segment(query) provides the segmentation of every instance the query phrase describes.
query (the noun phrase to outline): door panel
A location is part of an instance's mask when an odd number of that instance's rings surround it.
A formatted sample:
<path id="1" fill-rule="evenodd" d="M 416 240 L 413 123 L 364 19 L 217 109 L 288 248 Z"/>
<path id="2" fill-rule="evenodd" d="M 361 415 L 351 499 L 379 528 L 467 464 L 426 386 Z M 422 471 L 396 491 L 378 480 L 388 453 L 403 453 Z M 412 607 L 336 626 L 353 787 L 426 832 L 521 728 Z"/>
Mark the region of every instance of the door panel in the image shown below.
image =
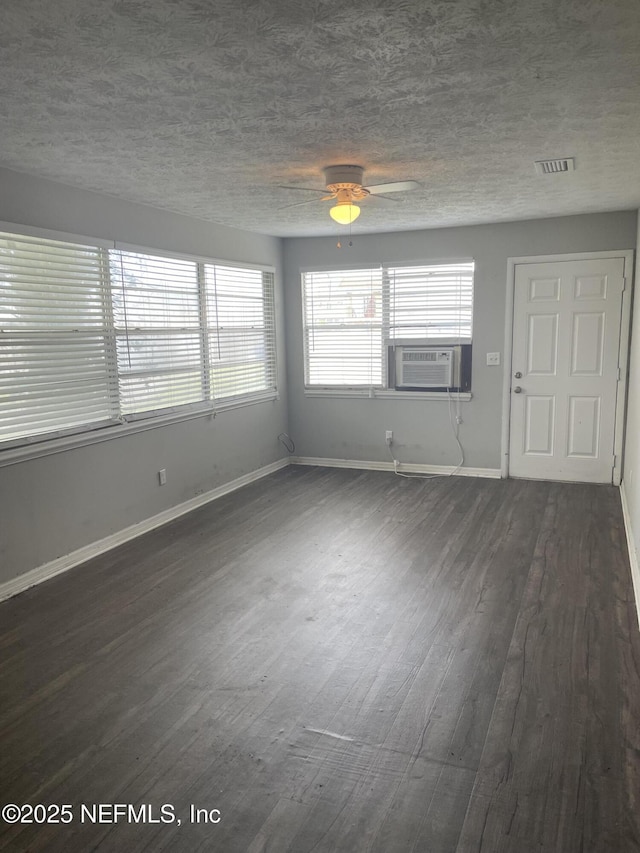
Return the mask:
<path id="1" fill-rule="evenodd" d="M 526 411 L 524 451 L 525 455 L 538 455 L 553 456 L 553 440 L 555 432 L 555 401 L 553 397 L 546 397 L 527 395 L 525 402 Z"/>
<path id="2" fill-rule="evenodd" d="M 572 396 L 569 400 L 569 420 L 567 429 L 568 439 L 567 456 L 597 458 L 598 454 L 600 418 L 600 397 L 578 397 Z"/>
<path id="3" fill-rule="evenodd" d="M 527 335 L 527 348 L 528 352 L 527 365 L 527 375 L 555 375 L 557 364 L 557 344 L 558 314 L 530 314 Z"/>
<path id="4" fill-rule="evenodd" d="M 604 349 L 604 333 L 606 317 L 604 313 L 574 313 L 571 355 L 571 376 L 602 376 Z"/>
<path id="5" fill-rule="evenodd" d="M 575 300 L 592 299 L 606 299 L 607 289 L 607 277 L 604 275 L 594 275 L 590 276 L 576 276 L 575 281 Z"/>
<path id="6" fill-rule="evenodd" d="M 624 280 L 624 258 L 606 258 L 589 260 L 516 265 L 515 272 L 509 470 L 511 475 L 531 478 L 608 483 L 612 481 L 620 326 Z"/>
<path id="7" fill-rule="evenodd" d="M 529 290 L 530 292 L 529 302 L 558 300 L 560 292 L 560 278 L 531 278 Z"/>

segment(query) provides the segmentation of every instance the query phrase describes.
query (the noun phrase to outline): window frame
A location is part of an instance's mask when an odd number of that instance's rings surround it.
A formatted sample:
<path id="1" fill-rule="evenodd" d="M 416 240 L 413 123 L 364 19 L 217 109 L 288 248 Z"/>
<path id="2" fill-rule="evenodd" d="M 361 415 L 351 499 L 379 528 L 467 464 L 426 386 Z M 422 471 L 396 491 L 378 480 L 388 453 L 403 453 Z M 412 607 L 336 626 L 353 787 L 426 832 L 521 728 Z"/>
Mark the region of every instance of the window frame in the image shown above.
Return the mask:
<path id="1" fill-rule="evenodd" d="M 81 248 L 90 247 L 106 251 L 104 290 L 109 304 L 103 307 L 103 328 L 106 341 L 106 360 L 116 375 L 118 415 L 112 419 L 89 423 L 80 423 L 61 429 L 9 438 L 0 442 L 0 466 L 114 438 L 123 435 L 273 400 L 279 399 L 278 378 L 275 269 L 272 265 L 233 261 L 175 252 L 45 229 L 0 222 L 0 231 L 8 235 L 46 241 L 58 241 Z M 120 252 L 141 254 L 155 258 L 191 262 L 196 265 L 198 280 L 198 337 L 202 341 L 212 329 L 206 325 L 205 265 L 216 266 L 260 273 L 262 277 L 263 298 L 260 302 L 264 319 L 264 335 L 270 342 L 264 353 L 265 374 L 273 383 L 260 390 L 216 397 L 211 391 L 210 380 L 211 366 L 206 360 L 207 354 L 205 345 L 200 348 L 199 369 L 204 378 L 202 399 L 123 415 L 120 387 L 121 372 L 117 367 L 116 342 L 121 331 L 116 327 L 112 302 L 114 286 L 110 273 L 111 254 Z"/>
<path id="2" fill-rule="evenodd" d="M 469 371 L 472 353 L 476 262 L 472 257 L 394 262 L 386 261 L 377 264 L 365 264 L 300 267 L 302 312 L 304 394 L 311 397 L 367 397 L 421 399 L 446 399 L 448 395 L 441 390 L 419 389 L 412 390 L 398 389 L 390 385 L 389 352 L 395 346 L 424 346 L 437 348 L 460 345 L 468 349 Z M 308 345 L 309 335 L 314 327 L 307 322 L 308 309 L 306 276 L 315 274 L 349 272 L 368 272 L 380 269 L 382 299 L 380 324 L 382 336 L 381 371 L 381 384 L 329 384 L 309 383 L 309 356 Z M 472 264 L 471 276 L 470 335 L 458 338 L 454 336 L 425 338 L 399 336 L 393 338 L 391 331 L 402 326 L 392 323 L 391 317 L 393 310 L 389 271 L 407 268 L 427 268 Z M 472 398 L 469 380 L 469 390 L 456 390 L 456 399 L 468 400 Z"/>

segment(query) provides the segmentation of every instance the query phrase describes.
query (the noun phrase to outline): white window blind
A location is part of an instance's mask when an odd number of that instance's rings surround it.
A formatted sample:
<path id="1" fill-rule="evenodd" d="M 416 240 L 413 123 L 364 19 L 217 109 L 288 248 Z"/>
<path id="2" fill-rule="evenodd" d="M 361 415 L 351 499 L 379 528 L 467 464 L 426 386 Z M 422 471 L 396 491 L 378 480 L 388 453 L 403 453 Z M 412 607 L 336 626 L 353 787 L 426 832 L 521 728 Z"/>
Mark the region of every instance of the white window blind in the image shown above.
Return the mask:
<path id="1" fill-rule="evenodd" d="M 179 406 L 204 400 L 206 396 L 201 334 L 198 266 L 196 262 L 114 250 L 110 255 L 113 311 L 117 342 L 117 354 L 122 414 L 128 415 Z"/>
<path id="2" fill-rule="evenodd" d="M 407 339 L 434 342 L 445 340 L 449 343 L 470 344 L 472 339 L 473 292 L 474 262 L 412 265 L 386 265 L 373 269 L 304 272 L 302 276 L 303 291 L 305 379 L 306 387 L 333 387 L 382 386 L 386 379 L 387 341 Z"/>
<path id="3" fill-rule="evenodd" d="M 307 272 L 303 274 L 305 369 L 306 386 L 380 386 L 382 382 L 383 322 L 382 270 L 377 269 Z"/>
<path id="4" fill-rule="evenodd" d="M 0 441 L 4 442 L 45 433 L 57 433 L 114 420 L 118 416 L 117 381 L 113 335 L 107 321 L 109 299 L 106 250 L 95 246 L 84 246 L 58 241 L 0 233 Z"/>
<path id="5" fill-rule="evenodd" d="M 274 275 L 271 271 L 101 247 L 0 232 L 0 445 L 5 447 L 176 410 L 199 408 L 222 399 L 227 406 L 267 397 L 276 393 L 276 356 Z"/>
<path id="6" fill-rule="evenodd" d="M 425 266 L 389 267 L 385 271 L 389 281 L 389 294 L 390 312 L 388 337 L 392 339 L 399 338 L 416 338 L 427 341 L 445 339 L 459 343 L 471 343 L 472 335 L 473 280 L 474 270 L 473 261 Z"/>
<path id="7" fill-rule="evenodd" d="M 275 370 L 276 354 L 274 310 L 274 273 L 222 265 L 204 264 L 206 303 L 207 339 L 211 392 L 214 399 L 219 400 L 250 395 L 262 391 L 274 390 L 276 383 Z"/>

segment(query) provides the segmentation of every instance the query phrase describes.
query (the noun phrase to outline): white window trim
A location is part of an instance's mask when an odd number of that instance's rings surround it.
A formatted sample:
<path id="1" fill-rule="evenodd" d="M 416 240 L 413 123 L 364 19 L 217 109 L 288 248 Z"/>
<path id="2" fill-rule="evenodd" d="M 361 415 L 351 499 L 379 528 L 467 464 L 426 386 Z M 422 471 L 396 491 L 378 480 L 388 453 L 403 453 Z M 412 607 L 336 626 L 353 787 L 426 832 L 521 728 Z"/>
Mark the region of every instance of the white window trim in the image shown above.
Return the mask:
<path id="1" fill-rule="evenodd" d="M 46 438 L 17 447 L 9 448 L 0 451 L 0 468 L 43 457 L 129 436 L 142 432 L 201 418 L 214 418 L 218 415 L 232 410 L 279 400 L 279 392 L 266 392 L 264 396 L 237 400 L 230 404 L 226 401 L 215 406 L 208 405 L 197 410 L 170 414 L 103 426 L 99 428 L 90 428 L 84 432 L 56 438 Z"/>
<path id="2" fill-rule="evenodd" d="M 108 249 L 133 252 L 202 263 L 218 264 L 230 267 L 276 273 L 276 267 L 270 264 L 230 260 L 226 258 L 179 252 L 147 245 L 131 244 L 116 240 L 24 225 L 0 220 L 0 231 L 44 239 L 95 246 Z"/>
<path id="3" fill-rule="evenodd" d="M 152 255 L 176 260 L 227 266 L 234 268 L 276 273 L 276 269 L 273 265 L 245 262 L 216 257 L 185 253 L 170 250 L 131 244 L 120 241 L 111 242 L 108 247 L 119 251 Z"/>
<path id="4" fill-rule="evenodd" d="M 435 266 L 448 264 L 477 263 L 476 259 L 472 256 L 446 256 L 430 258 L 426 260 L 422 255 L 411 259 L 404 258 L 400 261 L 382 258 L 379 262 L 343 264 L 303 265 L 299 267 L 300 274 L 312 272 L 326 272 L 346 270 L 373 270 L 392 267 L 396 268 L 405 267 L 412 267 L 422 265 Z"/>
<path id="5" fill-rule="evenodd" d="M 114 240 L 83 235 L 49 229 L 40 228 L 3 221 L 0 221 L 0 231 L 14 234 L 17 236 L 26 236 L 48 240 L 72 243 L 77 243 L 86 246 L 94 246 L 107 249 L 112 249 L 117 248 Z"/>
<path id="6" fill-rule="evenodd" d="M 448 402 L 450 395 L 446 392 L 397 390 L 378 387 L 372 388 L 339 388 L 330 387 L 326 388 L 305 388 L 304 397 L 331 398 L 356 398 L 379 399 L 409 399 L 417 401 L 424 400 L 437 400 Z M 451 397 L 454 401 L 469 402 L 474 398 L 472 392 L 463 392 L 451 391 Z"/>

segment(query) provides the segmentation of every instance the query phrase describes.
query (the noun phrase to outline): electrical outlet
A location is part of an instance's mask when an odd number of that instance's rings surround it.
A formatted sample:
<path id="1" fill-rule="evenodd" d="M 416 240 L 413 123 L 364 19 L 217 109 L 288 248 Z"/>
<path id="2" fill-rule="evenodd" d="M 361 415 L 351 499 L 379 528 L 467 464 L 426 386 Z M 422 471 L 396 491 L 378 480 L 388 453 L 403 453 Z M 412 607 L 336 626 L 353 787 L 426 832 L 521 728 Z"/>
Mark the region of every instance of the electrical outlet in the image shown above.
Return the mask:
<path id="1" fill-rule="evenodd" d="M 158 473 L 159 485 L 163 486 L 164 485 L 166 484 L 167 480 L 166 469 L 162 468 L 164 469 L 159 470 Z"/>
<path id="2" fill-rule="evenodd" d="M 385 435 L 385 441 L 388 446 L 392 445 L 393 439 L 393 431 L 391 430 L 386 430 Z"/>

